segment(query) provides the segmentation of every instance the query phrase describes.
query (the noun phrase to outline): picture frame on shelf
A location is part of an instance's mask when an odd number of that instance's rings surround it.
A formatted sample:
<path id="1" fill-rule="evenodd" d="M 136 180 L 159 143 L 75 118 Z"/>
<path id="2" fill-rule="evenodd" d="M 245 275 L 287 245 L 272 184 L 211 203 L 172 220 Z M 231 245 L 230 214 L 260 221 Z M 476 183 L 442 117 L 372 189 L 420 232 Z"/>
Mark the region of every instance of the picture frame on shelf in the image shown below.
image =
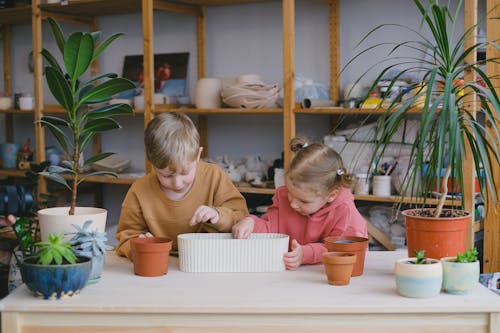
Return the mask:
<path id="1" fill-rule="evenodd" d="M 189 52 L 181 52 L 179 53 L 163 53 L 154 55 L 154 89 L 156 94 L 161 94 L 168 96 L 169 104 L 176 104 L 176 97 L 182 97 L 187 95 L 187 78 L 189 58 Z M 124 59 L 123 71 L 122 76 L 136 83 L 136 90 L 131 92 L 129 91 L 125 93 L 132 96 L 120 96 L 120 98 L 131 98 L 136 95 L 141 94 L 144 86 L 143 77 L 143 55 L 127 55 Z"/>

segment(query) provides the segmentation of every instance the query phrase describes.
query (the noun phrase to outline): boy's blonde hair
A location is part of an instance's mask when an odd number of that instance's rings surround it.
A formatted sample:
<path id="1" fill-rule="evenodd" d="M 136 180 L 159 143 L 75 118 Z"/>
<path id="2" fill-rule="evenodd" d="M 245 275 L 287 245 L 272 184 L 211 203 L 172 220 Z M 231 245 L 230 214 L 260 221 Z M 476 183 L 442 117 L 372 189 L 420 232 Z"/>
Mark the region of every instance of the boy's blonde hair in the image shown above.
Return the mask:
<path id="1" fill-rule="evenodd" d="M 170 168 L 174 170 L 182 170 L 185 164 L 193 161 L 197 158 L 199 150 L 199 134 L 194 124 L 190 118 L 184 114 L 172 112 L 173 113 L 163 113 L 155 116 L 149 123 L 145 131 L 144 139 L 146 154 L 147 157 L 154 167 L 161 169 Z"/>
<path id="2" fill-rule="evenodd" d="M 349 187 L 352 181 L 352 176 L 347 173 L 341 157 L 337 152 L 325 145 L 320 143 L 316 143 L 308 144 L 305 138 L 298 137 L 291 139 L 290 148 L 292 152 L 296 153 L 286 173 L 286 178 L 296 186 L 312 191 L 320 195 L 325 195 L 337 188 L 342 187 Z"/>

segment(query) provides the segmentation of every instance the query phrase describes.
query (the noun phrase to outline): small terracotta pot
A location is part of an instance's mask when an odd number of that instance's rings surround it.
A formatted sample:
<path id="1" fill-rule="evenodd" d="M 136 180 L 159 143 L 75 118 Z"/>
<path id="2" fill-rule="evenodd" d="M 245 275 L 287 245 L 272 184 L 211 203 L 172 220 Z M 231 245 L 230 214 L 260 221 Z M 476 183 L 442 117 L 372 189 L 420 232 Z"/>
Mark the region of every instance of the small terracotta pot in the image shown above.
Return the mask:
<path id="1" fill-rule="evenodd" d="M 329 252 L 342 252 L 355 253 L 357 256 L 356 263 L 351 276 L 359 276 L 363 274 L 364 266 L 365 256 L 368 246 L 368 240 L 367 238 L 352 236 L 331 236 L 324 239 L 324 244 Z"/>
<path id="2" fill-rule="evenodd" d="M 355 253 L 339 252 L 327 252 L 323 254 L 322 259 L 325 268 L 325 272 L 327 276 L 328 283 L 332 285 L 348 285 L 351 277 L 356 260 L 357 255 Z"/>
<path id="3" fill-rule="evenodd" d="M 130 239 L 131 245 L 132 256 L 134 264 L 134 273 L 137 275 L 151 277 L 165 275 L 168 271 L 168 265 L 169 255 L 172 245 L 172 240 L 168 238 L 156 237 L 151 237 L 139 238 Z"/>

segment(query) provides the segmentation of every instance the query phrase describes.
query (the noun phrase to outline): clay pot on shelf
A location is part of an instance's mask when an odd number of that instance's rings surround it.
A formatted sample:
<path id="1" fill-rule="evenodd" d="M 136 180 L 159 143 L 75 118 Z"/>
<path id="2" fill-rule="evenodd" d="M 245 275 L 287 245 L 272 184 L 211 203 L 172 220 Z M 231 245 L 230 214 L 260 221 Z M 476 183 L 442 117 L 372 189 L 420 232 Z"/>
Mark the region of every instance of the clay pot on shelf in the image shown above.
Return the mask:
<path id="1" fill-rule="evenodd" d="M 167 274 L 168 270 L 169 253 L 172 247 L 172 240 L 168 238 L 158 237 L 149 237 L 141 238 L 137 237 L 130 240 L 132 255 L 134 266 L 134 273 L 137 275 L 149 277 L 160 276 Z"/>
<path id="2" fill-rule="evenodd" d="M 325 268 L 325 272 L 327 276 L 328 283 L 332 285 L 348 285 L 350 281 L 355 263 L 357 255 L 355 253 L 339 252 L 327 252 L 323 254 L 322 259 Z"/>
<path id="3" fill-rule="evenodd" d="M 356 262 L 351 276 L 359 276 L 363 274 L 365 256 L 368 246 L 368 239 L 363 237 L 349 236 L 331 236 L 325 238 L 324 243 L 325 246 L 329 252 L 342 252 L 355 253 L 357 256 Z"/>

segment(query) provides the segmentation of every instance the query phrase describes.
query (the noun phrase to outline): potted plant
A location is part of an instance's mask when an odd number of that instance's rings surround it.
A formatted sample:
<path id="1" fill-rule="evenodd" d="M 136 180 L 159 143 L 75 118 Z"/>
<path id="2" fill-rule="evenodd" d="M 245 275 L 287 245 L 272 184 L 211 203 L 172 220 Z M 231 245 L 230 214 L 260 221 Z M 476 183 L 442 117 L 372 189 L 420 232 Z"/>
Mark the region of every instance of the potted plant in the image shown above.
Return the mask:
<path id="1" fill-rule="evenodd" d="M 423 205 L 415 209 L 405 211 L 408 249 L 409 256 L 416 250 L 424 249 L 429 257 L 437 259 L 465 251 L 467 230 L 471 224 L 471 212 L 464 211 L 464 197 L 460 198 L 462 207 L 443 209 L 450 185 L 457 184 L 460 189 L 464 188 L 465 171 L 462 164 L 466 158 L 473 160 L 477 180 L 485 179 L 479 185 L 484 197 L 495 203 L 496 194 L 493 165 L 499 163 L 500 130 L 497 120 L 500 116 L 500 100 L 490 79 L 481 67 L 486 63 L 498 61 L 498 59 L 488 58 L 477 63 L 465 60 L 487 46 L 488 42 L 479 42 L 468 46 L 466 42 L 474 36 L 477 26 L 473 26 L 457 37 L 457 22 L 463 1 L 458 1 L 455 13 L 448 9 L 449 1 L 444 6 L 437 0 L 422 1 L 414 0 L 418 12 L 421 17 L 421 25 L 428 30 L 429 35 L 408 27 L 392 24 L 383 24 L 370 31 L 363 41 L 375 32 L 387 27 L 402 27 L 415 34 L 417 39 L 391 43 L 379 43 L 364 50 L 362 54 L 383 46 L 390 46 L 389 56 L 379 63 L 390 62 L 388 66 L 384 67 L 369 90 L 373 91 L 384 75 L 390 71 L 392 76 L 388 83 L 388 92 L 406 73 L 423 73 L 421 81 L 408 87 L 413 94 L 402 93 L 388 104 L 386 112 L 381 115 L 375 133 L 375 146 L 372 161 L 383 154 L 400 125 L 417 106 L 421 108 L 420 124 L 417 130 L 417 136 L 412 145 L 409 167 L 405 172 L 405 184 L 401 192 L 401 200 L 406 196 L 424 196 Z M 435 191 L 439 192 L 439 203 L 433 209 L 426 200 Z M 401 49 L 410 50 L 411 56 L 399 56 L 394 53 Z M 471 108 L 475 103 L 477 111 Z"/>
<path id="2" fill-rule="evenodd" d="M 133 83 L 126 79 L 117 77 L 116 73 L 105 73 L 83 81 L 82 77 L 88 70 L 91 64 L 113 41 L 122 35 L 121 33 L 114 34 L 100 43 L 101 32 L 75 32 L 66 38 L 59 24 L 53 18 L 46 18 L 49 24 L 63 60 L 62 64 L 46 49 L 42 49 L 42 54 L 46 61 L 45 74 L 49 89 L 56 100 L 63 108 L 65 112 L 65 117 L 44 115 L 40 121 L 41 125 L 49 129 L 61 147 L 67 158 L 61 165 L 49 167 L 42 175 L 62 185 L 71 191 L 71 207 L 57 207 L 39 211 L 41 234 L 42 239 L 47 240 L 47 235 L 51 233 L 63 234 L 68 231 L 71 224 L 83 225 L 85 221 L 91 220 L 100 231 L 104 232 L 106 216 L 106 210 L 92 207 L 76 207 L 78 189 L 78 185 L 88 177 L 98 175 L 117 175 L 107 171 L 100 171 L 84 174 L 84 167 L 112 155 L 108 152 L 102 153 L 83 159 L 83 153 L 96 134 L 120 128 L 119 123 L 112 117 L 116 115 L 133 113 L 132 106 L 125 104 L 113 104 L 92 108 L 99 103 L 107 102 L 116 94 L 135 87 Z"/>
<path id="3" fill-rule="evenodd" d="M 75 255 L 91 258 L 92 262 L 91 271 L 89 278 L 89 283 L 96 283 L 100 278 L 104 267 L 106 251 L 113 248 L 110 246 L 106 245 L 107 238 L 106 236 L 106 232 L 102 232 L 96 229 L 91 230 L 89 229 L 92 222 L 90 220 L 85 222 L 83 226 L 73 224 L 73 226 L 76 231 L 67 233 L 65 234 L 73 237 L 69 241 L 72 246 L 72 250 Z"/>
<path id="4" fill-rule="evenodd" d="M 50 234 L 48 241 L 42 242 L 37 242 L 35 237 L 37 228 L 32 218 L 24 217 L 17 219 L 13 226 L 14 231 L 20 243 L 20 250 L 23 257 L 16 257 L 17 263 L 20 269 L 22 280 L 34 295 L 48 299 L 58 299 L 72 296 L 79 293 L 86 284 L 88 279 L 91 267 L 91 260 L 86 257 L 78 257 L 72 252 L 72 248 L 70 243 L 64 241 L 62 235 Z"/>
<path id="5" fill-rule="evenodd" d="M 421 298 L 433 297 L 439 294 L 441 289 L 443 278 L 443 272 L 442 263 L 436 259 L 426 258 L 424 255 L 426 251 L 423 250 L 419 251 L 415 251 L 415 257 L 400 259 L 396 261 L 395 268 L 396 287 L 399 294 L 406 297 Z"/>
<path id="6" fill-rule="evenodd" d="M 322 260 L 324 265 L 328 283 L 332 285 L 348 285 L 350 281 L 356 261 L 357 253 L 341 252 L 325 252 L 322 256 Z"/>
<path id="7" fill-rule="evenodd" d="M 479 281 L 480 269 L 479 261 L 477 257 L 478 253 L 476 248 L 471 248 L 463 253 L 459 253 L 454 257 L 446 257 L 441 259 L 443 266 L 443 288 L 446 293 L 455 294 L 465 294 L 477 287 Z"/>

